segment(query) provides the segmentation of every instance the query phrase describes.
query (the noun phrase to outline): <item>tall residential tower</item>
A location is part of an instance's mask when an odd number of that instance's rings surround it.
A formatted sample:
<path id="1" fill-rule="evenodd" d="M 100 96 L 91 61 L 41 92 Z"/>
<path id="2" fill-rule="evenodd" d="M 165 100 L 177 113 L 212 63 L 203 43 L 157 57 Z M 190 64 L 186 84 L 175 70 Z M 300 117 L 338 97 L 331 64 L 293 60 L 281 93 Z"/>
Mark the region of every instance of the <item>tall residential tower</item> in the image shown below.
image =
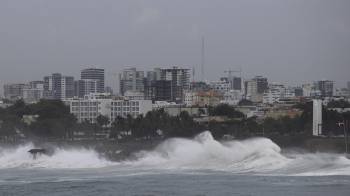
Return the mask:
<path id="1" fill-rule="evenodd" d="M 48 76 L 44 77 L 44 98 L 47 99 L 63 99 L 70 98 L 74 96 L 74 77 L 70 76 L 63 76 L 63 75 L 59 73 L 55 73 L 50 76 Z"/>
<path id="2" fill-rule="evenodd" d="M 97 84 L 97 92 L 99 93 L 103 93 L 105 88 L 105 70 L 101 68 L 86 68 L 88 69 L 83 69 L 81 72 L 81 80 L 89 80 L 88 84 L 89 82 L 90 84 L 92 80 L 95 80 Z"/>

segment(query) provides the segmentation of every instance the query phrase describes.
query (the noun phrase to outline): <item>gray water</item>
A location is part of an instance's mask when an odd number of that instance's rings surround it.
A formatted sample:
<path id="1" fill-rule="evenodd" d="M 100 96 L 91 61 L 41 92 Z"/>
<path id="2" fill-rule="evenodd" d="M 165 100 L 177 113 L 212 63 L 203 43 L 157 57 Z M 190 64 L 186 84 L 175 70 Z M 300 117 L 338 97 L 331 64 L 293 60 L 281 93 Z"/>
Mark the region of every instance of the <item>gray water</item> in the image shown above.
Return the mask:
<path id="1" fill-rule="evenodd" d="M 138 152 L 135 159 L 116 162 L 109 161 L 99 155 L 91 149 L 56 149 L 52 156 L 43 155 L 34 160 L 26 151 L 34 145 L 29 144 L 10 149 L 6 148 L 0 149 L 0 195 L 346 195 L 350 195 L 350 160 L 340 154 L 313 153 L 302 153 L 294 152 L 282 153 L 280 148 L 270 140 L 265 138 L 259 138 L 242 141 L 233 141 L 219 142 L 213 139 L 209 132 L 205 132 L 192 139 L 171 139 L 164 142 L 152 151 Z"/>
<path id="2" fill-rule="evenodd" d="M 327 176 L 315 177 L 305 176 L 301 177 L 283 176 L 266 176 L 240 175 L 220 172 L 198 171 L 167 172 L 161 171 L 131 171 L 127 173 L 97 169 L 87 170 L 17 170 L 12 169 L 1 171 L 0 184 L 0 195 L 316 195 L 350 195 L 350 178 L 346 176 Z"/>

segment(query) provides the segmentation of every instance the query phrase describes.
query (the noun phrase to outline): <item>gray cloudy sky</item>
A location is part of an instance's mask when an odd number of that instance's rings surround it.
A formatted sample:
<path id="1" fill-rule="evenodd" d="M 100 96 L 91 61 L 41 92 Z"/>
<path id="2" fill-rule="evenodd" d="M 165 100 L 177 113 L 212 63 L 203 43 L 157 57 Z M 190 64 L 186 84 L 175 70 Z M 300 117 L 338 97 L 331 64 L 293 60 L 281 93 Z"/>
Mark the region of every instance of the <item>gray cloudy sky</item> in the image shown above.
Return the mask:
<path id="1" fill-rule="evenodd" d="M 350 80 L 350 0 L 344 0 L 201 0 L 67 0 L 0 0 L 0 84 L 7 82 L 22 82 L 38 79 L 53 72 L 57 72 L 78 77 L 80 69 L 93 65 L 105 68 L 109 84 L 116 81 L 113 77 L 113 73 L 117 72 L 125 66 L 135 66 L 145 70 L 155 66 L 186 65 L 190 68 L 195 65 L 199 74 L 201 35 L 206 38 L 206 78 L 210 80 L 218 79 L 225 69 L 241 66 L 245 77 L 251 77 L 255 75 L 263 75 L 268 77 L 270 81 L 278 81 L 294 84 L 321 79 L 335 80 L 339 86 L 345 86 L 345 82 Z"/>

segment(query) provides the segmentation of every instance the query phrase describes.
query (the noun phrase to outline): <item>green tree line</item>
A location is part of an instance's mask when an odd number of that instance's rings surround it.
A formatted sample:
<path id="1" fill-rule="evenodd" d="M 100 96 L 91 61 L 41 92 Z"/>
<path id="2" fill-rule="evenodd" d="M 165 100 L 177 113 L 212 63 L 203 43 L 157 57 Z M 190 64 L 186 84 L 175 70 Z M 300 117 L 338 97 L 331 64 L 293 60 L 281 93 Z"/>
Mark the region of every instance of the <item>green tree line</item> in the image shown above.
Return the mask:
<path id="1" fill-rule="evenodd" d="M 210 116 L 226 116 L 225 122 L 207 121 L 197 121 L 186 112 L 182 112 L 177 116 L 171 116 L 161 109 L 152 111 L 134 118 L 130 116 L 113 119 L 109 119 L 104 116 L 97 116 L 97 123 L 84 122 L 78 123 L 76 118 L 70 112 L 68 107 L 63 102 L 56 100 L 43 100 L 34 104 L 25 104 L 22 100 L 15 102 L 12 106 L 5 108 L 0 108 L 0 138 L 11 141 L 15 139 L 20 134 L 27 138 L 34 137 L 45 138 L 74 139 L 73 132 L 82 132 L 88 137 L 95 138 L 98 132 L 109 130 L 111 139 L 144 139 L 176 137 L 191 137 L 205 130 L 210 130 L 216 138 L 220 138 L 226 135 L 231 135 L 237 137 L 241 137 L 279 135 L 311 135 L 312 125 L 312 102 L 303 103 L 293 106 L 302 111 L 301 115 L 291 118 L 286 116 L 277 119 L 267 118 L 260 120 L 254 117 L 248 118 L 231 106 L 223 104 L 208 109 Z M 341 113 L 323 108 L 323 129 L 325 135 L 334 135 L 343 134 L 343 128 L 338 126 L 337 123 L 344 120 L 350 120 L 350 112 Z M 36 115 L 35 120 L 29 123 L 24 121 L 23 115 Z M 330 102 L 329 107 L 336 105 L 347 106 L 348 102 Z"/>

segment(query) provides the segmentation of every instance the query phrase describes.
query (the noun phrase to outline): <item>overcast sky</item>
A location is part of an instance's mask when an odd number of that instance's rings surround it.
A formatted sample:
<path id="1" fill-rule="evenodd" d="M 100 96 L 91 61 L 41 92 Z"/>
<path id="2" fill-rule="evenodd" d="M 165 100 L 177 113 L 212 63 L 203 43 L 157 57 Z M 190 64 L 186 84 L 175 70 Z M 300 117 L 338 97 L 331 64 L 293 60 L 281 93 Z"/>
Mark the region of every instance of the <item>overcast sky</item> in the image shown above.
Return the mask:
<path id="1" fill-rule="evenodd" d="M 158 66 L 184 65 L 189 68 L 196 67 L 196 73 L 200 73 L 201 36 L 205 36 L 205 79 L 214 80 L 223 75 L 223 70 L 241 67 L 246 78 L 258 75 L 268 76 L 269 81 L 277 81 L 294 84 L 321 79 L 335 80 L 339 87 L 345 86 L 345 82 L 350 80 L 350 0 L 342 0 L 225 0 L 127 0 L 123 1 L 113 0 L 0 0 L 0 85 L 9 82 L 23 82 L 40 79 L 45 75 L 56 72 L 78 77 L 81 69 L 94 65 L 106 69 L 107 84 L 116 83 L 112 76 L 126 66 L 135 66 L 145 70 Z"/>

